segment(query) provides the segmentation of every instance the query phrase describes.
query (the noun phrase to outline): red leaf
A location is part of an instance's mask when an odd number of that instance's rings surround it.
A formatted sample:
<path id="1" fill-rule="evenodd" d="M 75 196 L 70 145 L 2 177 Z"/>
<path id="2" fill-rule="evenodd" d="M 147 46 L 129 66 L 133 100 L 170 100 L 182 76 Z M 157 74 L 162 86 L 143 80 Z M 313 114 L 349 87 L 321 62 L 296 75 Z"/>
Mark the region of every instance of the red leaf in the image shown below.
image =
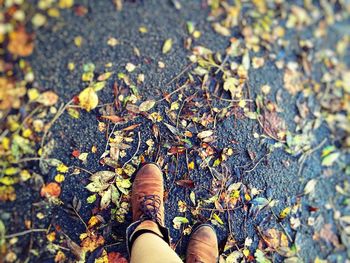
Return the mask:
<path id="1" fill-rule="evenodd" d="M 171 146 L 171 147 L 168 152 L 171 154 L 177 154 L 175 153 L 180 154 L 181 154 L 185 153 L 185 147 L 183 146 Z"/>
<path id="2" fill-rule="evenodd" d="M 133 130 L 142 124 L 140 123 L 136 124 L 134 124 L 129 126 L 125 128 L 123 128 L 123 131 L 129 131 Z"/>
<path id="3" fill-rule="evenodd" d="M 112 252 L 108 253 L 108 262 L 111 263 L 128 263 L 128 262 L 120 253 L 116 252 Z"/>
<path id="4" fill-rule="evenodd" d="M 121 117 L 114 115 L 110 116 L 101 116 L 101 118 L 109 120 L 113 122 L 113 123 L 117 123 L 125 121 L 125 119 Z"/>
<path id="5" fill-rule="evenodd" d="M 175 183 L 181 187 L 190 188 L 194 188 L 194 186 L 195 186 L 193 181 L 188 179 L 183 179 L 185 180 L 181 180 L 175 181 L 177 182 Z"/>
<path id="6" fill-rule="evenodd" d="M 77 158 L 80 154 L 80 151 L 76 149 L 74 151 L 73 149 L 72 156 L 73 156 Z"/>

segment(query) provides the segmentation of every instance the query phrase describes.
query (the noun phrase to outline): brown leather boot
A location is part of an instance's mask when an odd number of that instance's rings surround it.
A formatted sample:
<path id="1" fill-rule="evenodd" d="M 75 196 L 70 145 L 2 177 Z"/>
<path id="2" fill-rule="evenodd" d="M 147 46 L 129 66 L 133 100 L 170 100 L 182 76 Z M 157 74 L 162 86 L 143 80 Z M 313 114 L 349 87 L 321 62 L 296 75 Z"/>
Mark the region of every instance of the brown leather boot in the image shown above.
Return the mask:
<path id="1" fill-rule="evenodd" d="M 218 243 L 216 234 L 214 229 L 210 225 L 206 224 L 202 224 L 192 232 L 188 246 L 186 256 L 186 263 L 216 263 L 218 259 L 219 254 L 218 249 Z"/>
<path id="2" fill-rule="evenodd" d="M 151 163 L 143 166 L 137 173 L 133 184 L 131 196 L 131 203 L 133 219 L 133 223 L 127 229 L 127 242 L 129 254 L 131 250 L 132 244 L 136 239 L 139 236 L 144 233 L 153 233 L 159 236 L 169 244 L 170 243 L 169 232 L 164 226 L 164 210 L 163 193 L 164 195 L 163 176 L 161 170 L 156 164 Z"/>
<path id="3" fill-rule="evenodd" d="M 164 212 L 163 193 L 164 195 L 163 177 L 162 173 L 160 169 L 157 165 L 153 164 L 145 164 L 137 173 L 133 184 L 131 198 L 131 202 L 133 218 L 134 222 L 138 220 L 150 220 L 158 223 L 164 226 Z"/>

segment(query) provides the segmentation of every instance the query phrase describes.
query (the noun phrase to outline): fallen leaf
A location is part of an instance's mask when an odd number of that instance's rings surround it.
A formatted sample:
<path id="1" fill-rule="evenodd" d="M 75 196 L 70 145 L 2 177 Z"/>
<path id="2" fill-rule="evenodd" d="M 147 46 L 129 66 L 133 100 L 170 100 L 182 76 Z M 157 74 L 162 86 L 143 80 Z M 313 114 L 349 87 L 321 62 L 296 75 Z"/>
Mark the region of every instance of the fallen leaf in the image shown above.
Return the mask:
<path id="1" fill-rule="evenodd" d="M 125 69 L 129 72 L 133 72 L 136 68 L 136 66 L 135 65 L 131 63 L 127 63 L 125 67 Z"/>
<path id="2" fill-rule="evenodd" d="M 100 246 L 102 246 L 103 245 L 105 241 L 103 237 L 103 236 L 95 234 L 88 234 L 88 236 L 82 240 L 81 245 L 83 251 L 87 252 L 91 252 L 93 251 Z"/>
<path id="3" fill-rule="evenodd" d="M 79 105 L 87 111 L 89 112 L 90 111 L 95 108 L 98 104 L 98 97 L 95 91 L 92 87 L 88 87 L 81 92 L 78 97 L 79 101 Z"/>
<path id="4" fill-rule="evenodd" d="M 113 123 L 117 123 L 125 121 L 126 120 L 122 117 L 116 115 L 108 116 L 102 115 L 104 116 L 101 116 L 102 119 L 106 119 L 112 121 Z"/>
<path id="5" fill-rule="evenodd" d="M 263 236 L 264 240 L 268 246 L 274 249 L 277 249 L 281 247 L 288 247 L 289 243 L 288 242 L 287 236 L 282 232 L 278 230 L 271 228 L 273 229 L 269 229 L 263 232 Z"/>
<path id="6" fill-rule="evenodd" d="M 146 112 L 153 108 L 154 107 L 156 102 L 153 100 L 147 100 L 149 101 L 145 101 L 140 104 L 139 109 L 142 112 Z"/>
<path id="7" fill-rule="evenodd" d="M 108 263 L 128 263 L 128 262 L 120 253 L 116 252 L 111 252 L 109 253 L 108 254 Z"/>
<path id="8" fill-rule="evenodd" d="M 162 53 L 165 54 L 169 52 L 171 50 L 173 43 L 172 39 L 168 38 L 170 39 L 166 39 L 164 42 L 162 49 Z"/>
<path id="9" fill-rule="evenodd" d="M 25 31 L 24 27 L 20 27 L 17 31 L 12 31 L 9 35 L 9 43 L 7 46 L 7 50 L 14 55 L 23 56 L 23 57 L 28 56 L 32 54 L 34 48 L 34 44 L 32 40 L 32 37 Z"/>
<path id="10" fill-rule="evenodd" d="M 194 188 L 194 186 L 195 186 L 193 181 L 188 179 L 183 179 L 185 180 L 180 180 L 176 181 L 176 184 L 179 186 L 186 188 Z"/>
<path id="11" fill-rule="evenodd" d="M 182 224 L 186 224 L 190 222 L 189 221 L 187 218 L 183 217 L 175 217 L 173 220 L 173 227 L 176 229 L 180 229 L 180 228 Z"/>
<path id="12" fill-rule="evenodd" d="M 332 228 L 333 228 L 332 224 L 325 224 L 322 228 L 319 233 L 320 237 L 326 241 L 332 243 L 334 247 L 339 247 L 339 245 L 340 245 L 338 236 L 333 232 Z"/>
<path id="13" fill-rule="evenodd" d="M 36 101 L 44 105 L 45 106 L 52 106 L 57 103 L 58 99 L 59 98 L 57 94 L 52 91 L 47 91 L 39 95 Z"/>
<path id="14" fill-rule="evenodd" d="M 305 195 L 309 194 L 313 192 L 317 183 L 317 180 L 315 179 L 311 179 L 305 186 L 304 191 L 304 195 Z"/>
<path id="15" fill-rule="evenodd" d="M 332 166 L 335 161 L 339 158 L 340 154 L 339 152 L 334 152 L 332 153 L 327 155 L 322 159 L 322 163 L 320 163 L 324 166 L 328 166 L 326 167 Z"/>
<path id="16" fill-rule="evenodd" d="M 41 188 L 41 192 L 40 193 L 42 197 L 56 197 L 56 198 L 60 196 L 61 192 L 61 188 L 58 183 L 52 182 L 45 185 Z"/>
<path id="17" fill-rule="evenodd" d="M 74 4 L 74 0 L 60 0 L 58 4 L 59 8 L 65 9 L 67 8 L 71 8 Z"/>
<path id="18" fill-rule="evenodd" d="M 119 44 L 120 43 L 119 40 L 113 37 L 112 37 L 108 39 L 107 44 L 108 45 L 113 47 Z"/>
<path id="19" fill-rule="evenodd" d="M 203 131 L 197 134 L 197 137 L 200 139 L 202 139 L 212 136 L 214 132 L 212 131 L 214 130 L 205 130 L 207 131 Z"/>

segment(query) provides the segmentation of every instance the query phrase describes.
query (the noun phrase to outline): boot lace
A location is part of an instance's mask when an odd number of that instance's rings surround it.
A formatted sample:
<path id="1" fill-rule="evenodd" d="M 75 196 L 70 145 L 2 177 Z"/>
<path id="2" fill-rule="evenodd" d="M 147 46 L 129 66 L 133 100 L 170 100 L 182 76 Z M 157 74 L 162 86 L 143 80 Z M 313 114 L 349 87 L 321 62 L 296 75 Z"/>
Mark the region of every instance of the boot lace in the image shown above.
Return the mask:
<path id="1" fill-rule="evenodd" d="M 161 223 L 161 219 L 159 213 L 160 208 L 161 204 L 161 200 L 159 196 L 157 195 L 145 195 L 141 201 L 140 204 L 140 209 L 142 213 L 141 217 L 142 221 L 147 220 L 151 220 L 155 222 Z"/>

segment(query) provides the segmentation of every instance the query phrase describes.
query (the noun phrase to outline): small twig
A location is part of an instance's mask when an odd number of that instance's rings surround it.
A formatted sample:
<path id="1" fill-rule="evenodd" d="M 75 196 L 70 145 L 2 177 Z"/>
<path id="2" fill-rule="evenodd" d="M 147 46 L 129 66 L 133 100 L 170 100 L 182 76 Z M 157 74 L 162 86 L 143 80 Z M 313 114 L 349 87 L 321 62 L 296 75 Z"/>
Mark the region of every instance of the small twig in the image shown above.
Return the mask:
<path id="1" fill-rule="evenodd" d="M 254 165 L 251 169 L 244 171 L 244 173 L 248 173 L 254 171 L 258 165 L 265 157 L 269 156 L 270 153 L 269 153 L 267 154 L 266 154 L 259 159 Z"/>
<path id="2" fill-rule="evenodd" d="M 301 174 L 304 167 L 304 164 L 307 158 L 313 154 L 313 153 L 319 149 L 326 143 L 327 139 L 326 137 L 319 145 L 312 149 L 307 152 L 303 155 L 304 157 L 300 164 L 300 166 L 298 172 L 298 176 L 299 178 Z"/>
<path id="3" fill-rule="evenodd" d="M 224 65 L 227 61 L 229 57 L 226 53 L 226 55 L 224 59 L 218 68 L 215 72 L 216 75 L 219 71 L 223 71 L 224 73 L 223 67 Z"/>
<path id="4" fill-rule="evenodd" d="M 27 230 L 20 232 L 12 234 L 6 235 L 3 237 L 6 239 L 11 239 L 9 238 L 17 237 L 29 234 L 35 232 L 47 232 L 47 229 L 31 229 Z"/>
<path id="5" fill-rule="evenodd" d="M 172 92 L 167 95 L 168 96 L 170 96 L 185 88 L 186 87 L 187 87 L 188 82 L 187 80 L 184 84 Z M 164 98 L 157 100 L 156 103 L 158 103 L 164 100 L 165 100 L 165 96 Z"/>
<path id="6" fill-rule="evenodd" d="M 268 132 L 259 118 L 259 116 L 256 118 L 258 122 L 267 136 L 270 137 L 270 138 L 282 143 L 284 143 L 287 141 L 283 140 L 277 138 L 269 132 Z"/>
<path id="7" fill-rule="evenodd" d="M 176 128 L 178 128 L 179 121 L 180 117 L 180 115 L 184 106 L 187 101 L 187 99 L 183 100 L 183 101 L 177 115 L 176 122 Z"/>
<path id="8" fill-rule="evenodd" d="M 220 211 L 220 209 L 212 208 L 204 208 L 198 207 L 200 208 L 193 207 L 189 207 L 191 208 L 201 210 L 208 211 L 212 211 L 216 212 Z M 234 211 L 243 207 L 244 206 L 238 206 L 234 208 L 223 208 L 223 211 Z"/>
<path id="9" fill-rule="evenodd" d="M 54 117 L 49 124 L 47 129 L 45 131 L 41 141 L 41 148 L 43 148 L 47 135 L 49 131 L 53 125 L 57 120 L 64 112 L 68 107 L 72 102 L 73 104 L 73 100 L 70 100 L 68 103 L 63 106 L 60 107 L 60 108 Z"/>
<path id="10" fill-rule="evenodd" d="M 93 174 L 93 173 L 85 169 L 78 166 L 71 166 L 68 168 L 75 168 L 85 172 L 91 175 Z"/>
<path id="11" fill-rule="evenodd" d="M 212 96 L 223 101 L 232 102 L 237 102 L 237 103 L 241 101 L 252 102 L 254 101 L 251 99 L 226 99 L 221 97 L 214 94 L 212 94 Z"/>
<path id="12" fill-rule="evenodd" d="M 185 73 L 194 63 L 191 63 L 188 65 L 177 75 L 166 84 L 166 86 L 169 86 L 171 84 Z"/>
<path id="13" fill-rule="evenodd" d="M 106 152 L 108 148 L 108 144 L 111 137 L 114 132 L 115 129 L 117 125 L 117 123 L 115 123 L 110 134 L 108 135 L 107 142 L 105 148 L 105 152 Z"/>
<path id="14" fill-rule="evenodd" d="M 279 220 L 275 213 L 274 212 L 272 208 L 271 211 L 276 220 L 279 224 L 285 233 L 288 239 L 292 244 L 293 240 L 294 239 L 292 239 L 287 231 L 283 225 Z"/>
<path id="15" fill-rule="evenodd" d="M 123 168 L 130 162 L 132 161 L 132 160 L 137 154 L 140 148 L 141 142 L 141 134 L 139 130 L 138 135 L 138 143 L 136 151 L 134 153 L 130 159 L 124 163 Z"/>
<path id="16" fill-rule="evenodd" d="M 76 209 L 72 206 L 72 208 L 75 213 L 78 217 L 79 219 L 83 224 L 87 232 L 89 231 L 87 224 L 85 222 L 80 215 Z"/>
<path id="17" fill-rule="evenodd" d="M 104 246 L 105 250 L 107 248 L 111 248 L 110 247 L 118 245 L 122 243 L 122 240 L 121 242 L 117 242 Z"/>

